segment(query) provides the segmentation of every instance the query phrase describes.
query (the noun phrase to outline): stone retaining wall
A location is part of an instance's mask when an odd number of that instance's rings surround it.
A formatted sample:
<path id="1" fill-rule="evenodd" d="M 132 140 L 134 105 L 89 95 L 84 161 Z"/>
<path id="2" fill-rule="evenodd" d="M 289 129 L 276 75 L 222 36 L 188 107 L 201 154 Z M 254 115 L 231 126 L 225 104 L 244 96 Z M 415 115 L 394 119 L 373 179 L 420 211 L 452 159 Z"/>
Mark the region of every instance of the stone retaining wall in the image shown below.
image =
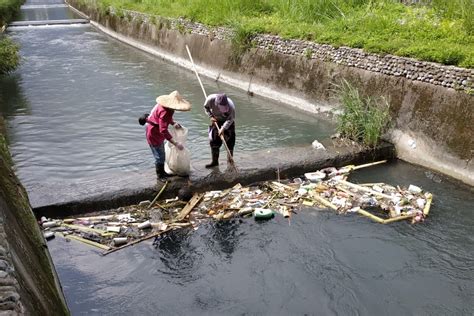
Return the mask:
<path id="1" fill-rule="evenodd" d="M 20 299 L 19 286 L 14 274 L 15 269 L 14 268 L 8 243 L 6 237 L 3 218 L 0 216 L 0 315 L 23 315 L 25 311 L 22 303 Z"/>
<path id="2" fill-rule="evenodd" d="M 284 39 L 278 36 L 265 34 L 259 34 L 252 38 L 255 47 L 265 50 L 292 56 L 297 56 L 329 62 L 333 62 L 340 65 L 358 68 L 382 74 L 400 77 L 463 91 L 467 93 L 474 93 L 474 69 L 468 69 L 417 60 L 398 56 L 373 54 L 365 52 L 361 49 L 342 47 L 337 48 L 330 45 L 320 44 L 304 40 Z M 213 39 L 228 40 L 232 38 L 233 31 L 224 27 L 210 28 L 202 24 L 182 19 L 167 19 L 153 16 L 130 10 L 122 10 L 121 14 L 127 19 L 144 23 L 159 23 L 170 28 L 181 32 L 202 35 Z M 116 14 L 112 7 L 111 14 Z"/>

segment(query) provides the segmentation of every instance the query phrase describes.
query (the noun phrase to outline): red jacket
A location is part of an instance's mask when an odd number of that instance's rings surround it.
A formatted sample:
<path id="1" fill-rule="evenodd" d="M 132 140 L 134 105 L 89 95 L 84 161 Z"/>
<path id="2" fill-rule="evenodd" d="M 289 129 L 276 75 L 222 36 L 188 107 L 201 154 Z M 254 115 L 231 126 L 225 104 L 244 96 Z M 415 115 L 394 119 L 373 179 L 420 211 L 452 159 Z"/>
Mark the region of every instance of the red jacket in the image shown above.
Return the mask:
<path id="1" fill-rule="evenodd" d="M 146 138 L 149 145 L 154 146 L 158 146 L 162 144 L 165 139 L 169 141 L 172 137 L 168 130 L 168 124 L 174 125 L 173 114 L 174 114 L 174 110 L 164 107 L 158 104 L 157 103 L 152 110 L 147 120 L 155 124 L 146 124 Z"/>

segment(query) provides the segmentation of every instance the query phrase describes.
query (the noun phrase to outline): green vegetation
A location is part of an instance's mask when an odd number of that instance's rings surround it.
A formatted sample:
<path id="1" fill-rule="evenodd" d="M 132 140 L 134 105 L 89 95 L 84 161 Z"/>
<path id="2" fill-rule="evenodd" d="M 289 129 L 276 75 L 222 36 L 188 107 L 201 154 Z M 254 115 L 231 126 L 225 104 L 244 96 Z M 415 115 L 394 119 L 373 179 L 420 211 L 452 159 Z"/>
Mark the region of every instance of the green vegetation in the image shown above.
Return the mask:
<path id="1" fill-rule="evenodd" d="M 2 34 L 2 30 L 0 30 L 0 74 L 8 73 L 8 72 L 12 71 L 19 65 L 20 59 L 18 52 L 18 46 L 13 41 Z M 4 28 L 17 12 L 21 6 L 22 0 L 0 0 L 0 29 Z"/>
<path id="2" fill-rule="evenodd" d="M 7 24 L 14 16 L 18 11 L 23 1 L 21 0 L 0 0 L 0 28 Z"/>
<path id="3" fill-rule="evenodd" d="M 101 6 L 110 6 L 117 8 L 134 10 L 166 17 L 183 17 L 212 26 L 224 25 L 230 27 L 238 26 L 248 34 L 264 33 L 277 34 L 285 38 L 300 38 L 333 45 L 337 47 L 344 45 L 363 49 L 370 52 L 411 57 L 423 60 L 470 68 L 474 68 L 474 0 L 432 0 L 416 5 L 405 6 L 398 0 L 218 0 L 98 0 Z"/>
<path id="4" fill-rule="evenodd" d="M 19 65 L 20 61 L 20 57 L 18 51 L 19 50 L 18 45 L 11 40 L 11 39 L 0 34 L 0 74 L 7 73 L 14 70 Z"/>
<path id="5" fill-rule="evenodd" d="M 383 97 L 377 98 L 365 97 L 361 96 L 358 90 L 346 80 L 342 80 L 340 84 L 336 86 L 337 94 L 342 105 L 342 113 L 337 116 L 337 129 L 342 137 L 351 139 L 370 147 L 373 147 L 379 143 L 381 137 L 388 127 L 390 121 L 389 110 L 389 102 Z"/>
<path id="6" fill-rule="evenodd" d="M 233 53 L 231 59 L 236 63 L 240 62 L 241 56 L 253 46 L 253 41 L 252 43 L 253 38 L 257 33 L 255 30 L 247 28 L 246 25 L 236 23 L 233 27 L 235 32 L 234 36 L 231 41 L 232 45 L 232 51 Z"/>

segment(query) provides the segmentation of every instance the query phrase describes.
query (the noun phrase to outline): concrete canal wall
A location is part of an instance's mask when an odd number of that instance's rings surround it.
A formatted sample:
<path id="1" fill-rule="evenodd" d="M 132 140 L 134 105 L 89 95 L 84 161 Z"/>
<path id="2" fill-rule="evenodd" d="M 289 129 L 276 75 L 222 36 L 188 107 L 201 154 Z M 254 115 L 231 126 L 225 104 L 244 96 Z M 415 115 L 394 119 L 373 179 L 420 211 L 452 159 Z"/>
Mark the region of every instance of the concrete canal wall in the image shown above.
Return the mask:
<path id="1" fill-rule="evenodd" d="M 199 24 L 180 19 L 166 19 L 130 11 L 98 8 L 94 0 L 69 0 L 70 4 L 90 17 L 92 24 L 108 34 L 139 48 L 183 66 L 190 68 L 185 47 L 189 46 L 202 74 L 245 90 L 287 103 L 311 112 L 326 111 L 336 108 L 337 102 L 332 87 L 344 78 L 358 87 L 362 94 L 369 96 L 384 96 L 390 99 L 392 119 L 391 133 L 387 136 L 396 145 L 399 158 L 445 173 L 474 186 L 474 164 L 472 160 L 474 139 L 473 113 L 474 107 L 474 70 L 448 66 L 388 55 L 384 56 L 366 53 L 360 50 L 343 47 L 338 48 L 299 40 L 286 40 L 272 35 L 257 35 L 247 49 L 240 50 L 232 46 L 232 31 L 224 28 L 211 29 Z"/>
<path id="2" fill-rule="evenodd" d="M 0 315 L 65 315 L 69 314 L 61 288 L 48 251 L 46 243 L 41 233 L 29 203 L 26 192 L 12 170 L 10 157 L 2 130 L 3 123 L 0 119 L 0 154 L 1 158 L 0 165 Z"/>

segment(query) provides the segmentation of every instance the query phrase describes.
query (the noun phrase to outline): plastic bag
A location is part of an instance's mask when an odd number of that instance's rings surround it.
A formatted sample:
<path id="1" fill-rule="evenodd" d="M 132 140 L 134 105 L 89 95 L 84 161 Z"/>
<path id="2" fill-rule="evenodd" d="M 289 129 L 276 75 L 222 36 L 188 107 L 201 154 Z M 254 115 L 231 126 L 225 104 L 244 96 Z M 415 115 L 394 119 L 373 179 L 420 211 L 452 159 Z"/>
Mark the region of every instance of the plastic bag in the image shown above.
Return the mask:
<path id="1" fill-rule="evenodd" d="M 175 146 L 168 142 L 166 143 L 165 148 L 165 169 L 166 173 L 178 175 L 183 176 L 189 175 L 190 171 L 190 152 L 187 148 L 186 143 L 188 132 L 188 128 L 182 127 L 178 129 L 170 128 L 169 131 L 174 141 L 178 142 L 184 146 L 184 150 L 180 150 Z"/>

